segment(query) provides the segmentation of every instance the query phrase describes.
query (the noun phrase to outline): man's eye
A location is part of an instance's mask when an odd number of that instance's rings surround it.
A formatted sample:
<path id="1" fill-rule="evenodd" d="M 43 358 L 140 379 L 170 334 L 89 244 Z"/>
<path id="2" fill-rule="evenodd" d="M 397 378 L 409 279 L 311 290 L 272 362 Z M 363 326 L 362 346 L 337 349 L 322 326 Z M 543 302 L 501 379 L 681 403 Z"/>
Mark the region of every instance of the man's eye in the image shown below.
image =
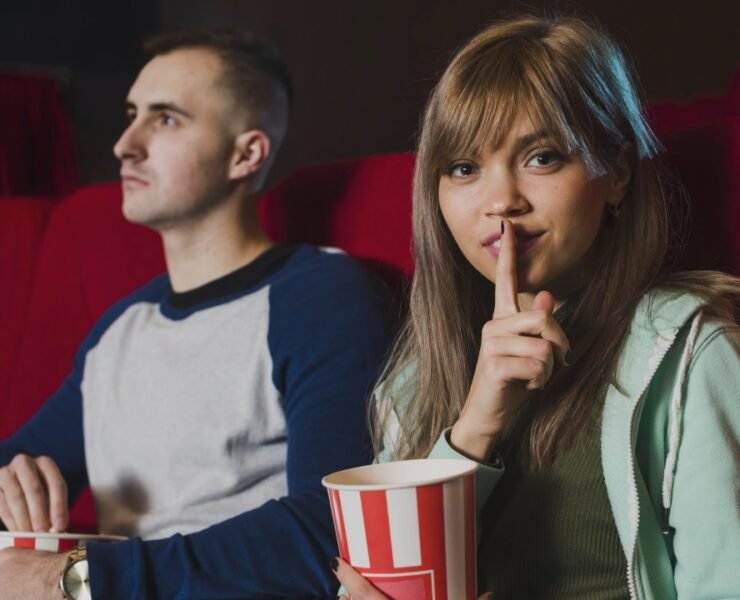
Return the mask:
<path id="1" fill-rule="evenodd" d="M 162 114 L 160 117 L 160 121 L 163 125 L 167 126 L 171 126 L 176 124 L 176 120 L 170 115 L 166 114 Z"/>

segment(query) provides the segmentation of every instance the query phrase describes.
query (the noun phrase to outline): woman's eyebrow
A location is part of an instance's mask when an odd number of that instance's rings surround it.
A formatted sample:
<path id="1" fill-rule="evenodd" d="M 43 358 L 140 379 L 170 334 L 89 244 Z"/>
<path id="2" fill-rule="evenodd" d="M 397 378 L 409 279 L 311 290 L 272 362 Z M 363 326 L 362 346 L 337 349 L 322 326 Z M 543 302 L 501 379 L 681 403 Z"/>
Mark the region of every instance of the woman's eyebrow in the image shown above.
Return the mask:
<path id="1" fill-rule="evenodd" d="M 548 131 L 544 130 L 538 130 L 538 131 L 524 135 L 517 139 L 515 145 L 516 153 L 521 151 L 535 142 L 545 138 L 551 137 L 551 135 Z"/>

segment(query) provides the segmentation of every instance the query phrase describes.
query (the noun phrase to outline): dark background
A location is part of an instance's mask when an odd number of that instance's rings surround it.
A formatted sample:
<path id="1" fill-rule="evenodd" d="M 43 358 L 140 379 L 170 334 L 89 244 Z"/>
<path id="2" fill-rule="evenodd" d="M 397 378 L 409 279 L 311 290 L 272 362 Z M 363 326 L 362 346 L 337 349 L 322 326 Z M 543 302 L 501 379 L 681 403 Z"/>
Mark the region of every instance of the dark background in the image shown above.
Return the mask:
<path id="1" fill-rule="evenodd" d="M 295 80 L 296 100 L 290 134 L 277 162 L 272 180 L 301 165 L 366 154 L 413 150 L 418 121 L 426 96 L 453 51 L 480 28 L 496 18 L 523 11 L 567 11 L 598 19 L 631 54 L 648 98 L 683 100 L 724 89 L 740 62 L 740 0 L 705 0 L 698 2 L 678 0 L 534 0 L 527 2 L 499 0 L 204 0 L 66 0 L 0 0 L 0 69 L 51 74 L 59 80 L 72 120 L 83 183 L 116 179 L 118 167 L 110 149 L 124 125 L 123 104 L 128 88 L 141 64 L 137 48 L 143 37 L 159 31 L 187 27 L 238 25 L 272 40 L 283 49 Z"/>

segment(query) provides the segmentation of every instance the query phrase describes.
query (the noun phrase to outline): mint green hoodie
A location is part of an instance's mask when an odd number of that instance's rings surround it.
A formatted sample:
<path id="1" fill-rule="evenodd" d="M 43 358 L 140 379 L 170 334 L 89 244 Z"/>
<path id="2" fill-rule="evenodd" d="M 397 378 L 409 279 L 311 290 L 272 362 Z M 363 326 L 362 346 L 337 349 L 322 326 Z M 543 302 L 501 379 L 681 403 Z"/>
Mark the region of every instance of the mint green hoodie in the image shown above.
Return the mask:
<path id="1" fill-rule="evenodd" d="M 611 508 L 628 564 L 627 580 L 631 598 L 642 600 L 699 600 L 740 599 L 740 327 L 703 317 L 701 300 L 685 293 L 653 292 L 639 303 L 617 370 L 616 380 L 607 391 L 602 422 L 602 465 Z M 484 463 L 477 474 L 477 506 L 482 509 L 504 470 Z M 433 448 L 430 458 L 461 457 L 449 444 L 446 431 Z M 397 423 L 391 423 L 383 447 L 391 448 L 398 431 Z M 398 411 L 404 403 L 400 398 L 387 398 Z M 387 450 L 377 460 L 389 460 Z"/>

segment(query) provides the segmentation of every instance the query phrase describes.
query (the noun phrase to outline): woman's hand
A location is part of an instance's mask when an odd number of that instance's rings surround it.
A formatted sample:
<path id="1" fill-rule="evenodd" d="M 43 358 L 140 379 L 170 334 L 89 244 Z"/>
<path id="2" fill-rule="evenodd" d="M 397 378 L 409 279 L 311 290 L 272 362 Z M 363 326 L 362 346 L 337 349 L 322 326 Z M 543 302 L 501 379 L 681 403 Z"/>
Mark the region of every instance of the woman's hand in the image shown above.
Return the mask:
<path id="1" fill-rule="evenodd" d="M 479 355 L 469 394 L 460 416 L 452 429 L 451 442 L 454 447 L 474 459 L 484 462 L 488 459 L 501 433 L 509 424 L 528 392 L 543 388 L 551 376 L 556 360 L 564 365 L 568 365 L 569 341 L 553 316 L 554 302 L 552 294 L 543 290 L 536 295 L 531 310 L 520 311 L 518 301 L 516 233 L 510 221 L 505 221 L 505 230 L 501 238 L 496 275 L 494 318 L 483 326 Z"/>
<path id="2" fill-rule="evenodd" d="M 366 579 L 354 570 L 350 565 L 340 558 L 337 558 L 332 561 L 332 566 L 341 584 L 350 595 L 352 600 L 388 600 L 388 597 L 378 590 Z M 491 600 L 492 596 L 489 592 L 480 596 L 478 600 Z M 344 595 L 337 597 L 343 600 L 349 600 L 349 597 Z"/>

